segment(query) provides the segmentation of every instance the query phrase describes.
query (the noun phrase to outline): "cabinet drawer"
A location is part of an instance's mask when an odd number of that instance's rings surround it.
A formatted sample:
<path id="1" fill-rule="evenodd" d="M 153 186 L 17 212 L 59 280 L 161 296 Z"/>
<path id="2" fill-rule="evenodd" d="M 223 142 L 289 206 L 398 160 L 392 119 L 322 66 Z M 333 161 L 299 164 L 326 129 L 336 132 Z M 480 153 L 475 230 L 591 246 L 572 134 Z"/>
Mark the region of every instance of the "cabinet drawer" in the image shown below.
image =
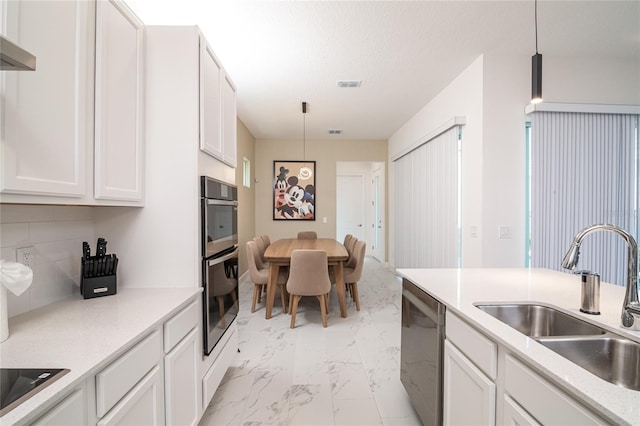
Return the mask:
<path id="1" fill-rule="evenodd" d="M 32 426 L 55 425 L 63 425 L 68 426 L 77 425 L 79 426 L 87 424 L 85 396 L 84 390 L 82 388 L 76 390 L 70 395 L 65 398 L 52 409 L 32 424 Z"/>
<path id="2" fill-rule="evenodd" d="M 167 353 L 171 351 L 175 345 L 176 345 L 198 324 L 198 303 L 195 301 L 164 324 L 164 352 Z"/>
<path id="3" fill-rule="evenodd" d="M 497 375 L 497 345 L 465 322 L 453 314 L 447 311 L 446 320 L 446 338 L 449 340 L 458 348 L 482 371 L 494 381 Z"/>
<path id="4" fill-rule="evenodd" d="M 162 335 L 157 331 L 155 331 L 103 370 L 96 375 L 96 392 L 97 414 L 98 418 L 103 416 L 158 363 L 162 356 Z"/>
<path id="5" fill-rule="evenodd" d="M 563 424 L 588 425 L 603 424 L 603 420 L 597 417 L 576 401 L 558 389 L 532 370 L 508 354 L 505 359 L 505 390 L 519 405 L 536 419 L 540 424 Z"/>
<path id="6" fill-rule="evenodd" d="M 226 372 L 233 359 L 237 352 L 238 346 L 238 333 L 235 328 L 222 349 L 217 353 L 217 357 L 214 362 L 205 375 L 202 381 L 203 405 L 203 409 L 206 409 Z M 215 349 L 217 349 L 220 344 L 220 341 Z M 213 351 L 210 356 L 214 355 Z"/>

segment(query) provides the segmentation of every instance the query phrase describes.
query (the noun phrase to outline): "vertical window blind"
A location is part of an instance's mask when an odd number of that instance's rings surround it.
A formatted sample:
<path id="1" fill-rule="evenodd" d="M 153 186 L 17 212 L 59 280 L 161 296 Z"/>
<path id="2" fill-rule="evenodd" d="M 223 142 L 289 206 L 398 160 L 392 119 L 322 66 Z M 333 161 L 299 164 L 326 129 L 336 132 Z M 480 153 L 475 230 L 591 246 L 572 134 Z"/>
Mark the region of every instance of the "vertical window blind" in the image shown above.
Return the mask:
<path id="1" fill-rule="evenodd" d="M 395 234 L 396 268 L 450 268 L 458 266 L 459 250 L 458 197 L 458 144 L 459 126 L 454 126 L 423 144 L 395 161 L 395 193 L 396 199 Z"/>
<path id="2" fill-rule="evenodd" d="M 562 270 L 561 261 L 577 232 L 590 225 L 604 223 L 616 225 L 628 231 L 638 239 L 639 166 L 638 129 L 639 115 L 559 112 L 536 112 L 531 115 L 531 266 Z M 580 258 L 577 269 L 600 273 L 602 281 L 625 285 L 627 247 L 620 237 L 608 232 L 598 232 L 586 237 L 582 245 Z"/>

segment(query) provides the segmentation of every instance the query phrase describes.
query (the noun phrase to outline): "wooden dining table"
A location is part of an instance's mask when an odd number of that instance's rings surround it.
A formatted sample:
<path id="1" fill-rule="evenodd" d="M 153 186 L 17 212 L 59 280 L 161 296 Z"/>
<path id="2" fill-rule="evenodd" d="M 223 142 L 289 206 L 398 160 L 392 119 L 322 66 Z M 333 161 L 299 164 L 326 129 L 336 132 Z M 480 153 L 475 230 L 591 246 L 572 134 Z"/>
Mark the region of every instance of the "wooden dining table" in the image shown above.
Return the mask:
<path id="1" fill-rule="evenodd" d="M 267 247 L 264 254 L 265 260 L 269 262 L 269 277 L 267 286 L 266 319 L 270 319 L 274 303 L 277 283 L 280 267 L 290 265 L 291 255 L 294 250 L 303 249 L 323 250 L 327 252 L 328 264 L 334 268 L 336 281 L 337 293 L 340 307 L 341 317 L 346 318 L 346 295 L 343 270 L 343 262 L 348 259 L 348 253 L 344 245 L 337 241 L 329 238 L 307 239 L 301 239 L 294 238 L 290 239 L 282 239 L 274 242 Z"/>

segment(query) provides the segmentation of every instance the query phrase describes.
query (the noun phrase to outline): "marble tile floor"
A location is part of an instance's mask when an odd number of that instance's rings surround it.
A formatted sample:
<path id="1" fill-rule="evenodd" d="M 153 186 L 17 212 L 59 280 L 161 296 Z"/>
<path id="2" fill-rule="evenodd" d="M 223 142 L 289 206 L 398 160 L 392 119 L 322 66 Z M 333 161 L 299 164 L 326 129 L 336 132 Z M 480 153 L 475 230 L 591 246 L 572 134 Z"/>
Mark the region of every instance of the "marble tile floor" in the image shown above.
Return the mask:
<path id="1" fill-rule="evenodd" d="M 240 354 L 236 356 L 200 422 L 199 426 L 240 425 L 415 425 L 421 424 L 399 379 L 401 292 L 401 279 L 374 259 L 367 257 L 362 279 L 359 283 L 361 311 L 356 311 L 353 301 L 348 298 L 346 319 L 340 317 L 335 285 L 332 291 L 327 328 L 322 327 L 319 303 L 315 297 L 304 297 L 300 302 L 294 330 L 289 328 L 290 316 L 282 313 L 277 296 L 272 318 L 268 321 L 264 317 L 264 304 L 260 304 L 255 313 L 250 312 L 253 284 L 247 279 L 240 284 L 240 312 L 238 320 Z"/>

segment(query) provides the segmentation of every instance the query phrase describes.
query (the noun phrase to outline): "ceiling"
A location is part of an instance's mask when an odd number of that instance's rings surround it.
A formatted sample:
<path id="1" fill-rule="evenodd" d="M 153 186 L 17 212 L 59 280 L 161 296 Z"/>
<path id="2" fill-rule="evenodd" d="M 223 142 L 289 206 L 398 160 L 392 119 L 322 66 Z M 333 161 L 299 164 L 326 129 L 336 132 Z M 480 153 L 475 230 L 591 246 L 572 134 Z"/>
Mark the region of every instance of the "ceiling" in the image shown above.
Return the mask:
<path id="1" fill-rule="evenodd" d="M 239 117 L 256 139 L 301 139 L 303 132 L 303 120 L 307 139 L 387 139 L 436 95 L 463 70 L 482 54 L 523 55 L 529 57 L 535 53 L 534 1 L 301 1 L 179 0 L 126 0 L 146 24 L 197 24 L 236 84 Z M 538 51 L 546 56 L 625 58 L 640 61 L 640 0 L 616 1 L 579 1 L 539 0 L 538 5 Z M 360 88 L 338 88 L 338 80 L 362 80 Z M 328 129 L 341 129 L 341 135 L 328 135 Z M 303 118 L 301 104 L 305 100 L 309 106 Z"/>

